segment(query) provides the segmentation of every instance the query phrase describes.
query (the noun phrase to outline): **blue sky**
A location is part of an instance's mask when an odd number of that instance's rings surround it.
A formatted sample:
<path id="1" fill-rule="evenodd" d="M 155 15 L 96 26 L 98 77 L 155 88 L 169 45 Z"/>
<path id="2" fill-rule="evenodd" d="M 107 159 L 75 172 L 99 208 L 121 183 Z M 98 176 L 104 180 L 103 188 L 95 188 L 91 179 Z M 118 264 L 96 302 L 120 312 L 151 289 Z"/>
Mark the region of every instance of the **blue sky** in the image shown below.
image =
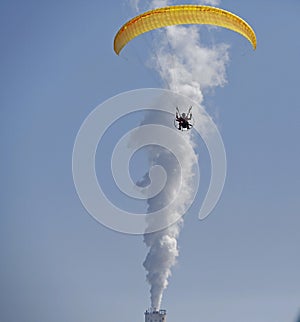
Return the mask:
<path id="1" fill-rule="evenodd" d="M 91 218 L 81 204 L 73 184 L 71 164 L 73 144 L 81 123 L 96 106 L 116 94 L 137 88 L 162 86 L 155 72 L 128 55 L 122 58 L 115 55 L 112 48 L 113 37 L 120 26 L 135 13 L 126 4 L 116 1 L 105 3 L 98 1 L 17 1 L 2 1 L 0 5 L 1 63 L 0 83 L 1 87 L 1 156 L 0 271 L 0 320 L 4 322 L 102 321 L 111 322 L 122 320 L 126 322 L 143 320 L 143 312 L 149 304 L 149 289 L 142 264 L 147 252 L 141 236 L 131 236 L 111 231 Z M 223 0 L 221 6 L 242 16 L 254 27 L 258 40 L 257 50 L 253 52 L 246 41 L 240 36 L 228 31 L 216 31 L 215 38 L 231 45 L 226 85 L 205 96 L 205 104 L 212 113 L 223 137 L 228 161 L 227 179 L 221 199 L 210 217 L 201 222 L 192 211 L 187 215 L 179 240 L 180 256 L 163 299 L 163 308 L 167 309 L 169 322 L 180 322 L 188 316 L 191 321 L 294 322 L 300 309 L 299 250 L 300 239 L 299 194 L 300 176 L 299 128 L 300 107 L 298 95 L 300 82 L 299 1 L 244 1 L 239 2 Z M 138 48 L 139 54 L 145 48 Z"/>

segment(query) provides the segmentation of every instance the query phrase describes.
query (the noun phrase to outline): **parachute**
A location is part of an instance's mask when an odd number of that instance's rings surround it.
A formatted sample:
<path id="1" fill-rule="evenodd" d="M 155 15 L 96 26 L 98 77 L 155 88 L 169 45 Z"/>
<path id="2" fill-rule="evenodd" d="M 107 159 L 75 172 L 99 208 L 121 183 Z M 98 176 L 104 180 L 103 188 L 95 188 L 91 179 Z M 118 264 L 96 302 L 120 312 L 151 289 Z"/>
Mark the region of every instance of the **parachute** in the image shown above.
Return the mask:
<path id="1" fill-rule="evenodd" d="M 254 50 L 256 49 L 256 35 L 250 25 L 238 16 L 228 11 L 216 7 L 196 5 L 176 5 L 150 10 L 135 17 L 123 25 L 117 33 L 114 39 L 114 50 L 118 56 L 120 52 L 126 44 L 136 37 L 146 32 L 156 29 L 172 25 L 193 24 L 208 24 L 223 27 L 234 31 L 241 34 L 251 43 Z"/>

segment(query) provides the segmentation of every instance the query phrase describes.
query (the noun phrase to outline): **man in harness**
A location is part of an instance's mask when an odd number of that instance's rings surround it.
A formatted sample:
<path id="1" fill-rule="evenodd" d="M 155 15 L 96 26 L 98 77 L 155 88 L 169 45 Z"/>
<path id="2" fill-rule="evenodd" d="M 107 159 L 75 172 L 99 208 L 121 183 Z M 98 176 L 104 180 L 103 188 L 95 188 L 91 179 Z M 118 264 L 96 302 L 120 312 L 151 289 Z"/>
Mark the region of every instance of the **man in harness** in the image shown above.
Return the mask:
<path id="1" fill-rule="evenodd" d="M 176 109 L 176 122 L 178 122 L 178 130 L 184 130 L 182 129 L 190 130 L 188 129 L 192 128 L 192 124 L 189 122 L 192 118 L 192 114 L 191 112 L 192 106 L 191 106 L 187 114 L 185 113 L 180 114 L 178 107 Z"/>

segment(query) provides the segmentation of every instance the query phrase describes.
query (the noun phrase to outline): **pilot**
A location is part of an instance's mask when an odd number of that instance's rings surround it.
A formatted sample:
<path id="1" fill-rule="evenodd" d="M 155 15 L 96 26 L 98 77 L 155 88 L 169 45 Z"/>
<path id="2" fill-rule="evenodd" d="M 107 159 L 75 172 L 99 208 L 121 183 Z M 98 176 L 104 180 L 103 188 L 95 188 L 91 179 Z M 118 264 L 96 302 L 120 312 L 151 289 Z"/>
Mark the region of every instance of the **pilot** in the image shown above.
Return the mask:
<path id="1" fill-rule="evenodd" d="M 192 125 L 188 121 L 192 119 L 192 114 L 190 113 L 191 114 L 182 113 L 182 115 L 181 115 L 178 113 L 176 113 L 176 120 L 179 124 L 178 125 L 178 129 L 181 130 L 184 128 L 185 129 L 189 130 L 191 126 Z"/>

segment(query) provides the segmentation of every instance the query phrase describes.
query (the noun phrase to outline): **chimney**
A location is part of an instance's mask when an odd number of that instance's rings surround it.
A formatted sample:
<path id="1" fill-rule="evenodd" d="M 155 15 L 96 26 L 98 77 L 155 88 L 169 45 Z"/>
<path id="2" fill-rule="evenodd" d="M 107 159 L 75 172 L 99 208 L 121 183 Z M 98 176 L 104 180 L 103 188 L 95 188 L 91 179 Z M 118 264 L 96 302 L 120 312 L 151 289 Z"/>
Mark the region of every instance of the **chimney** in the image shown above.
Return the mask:
<path id="1" fill-rule="evenodd" d="M 156 308 L 151 308 L 147 310 L 146 309 L 145 316 L 145 322 L 166 322 L 166 310 L 162 310 L 164 309 L 157 310 Z"/>

